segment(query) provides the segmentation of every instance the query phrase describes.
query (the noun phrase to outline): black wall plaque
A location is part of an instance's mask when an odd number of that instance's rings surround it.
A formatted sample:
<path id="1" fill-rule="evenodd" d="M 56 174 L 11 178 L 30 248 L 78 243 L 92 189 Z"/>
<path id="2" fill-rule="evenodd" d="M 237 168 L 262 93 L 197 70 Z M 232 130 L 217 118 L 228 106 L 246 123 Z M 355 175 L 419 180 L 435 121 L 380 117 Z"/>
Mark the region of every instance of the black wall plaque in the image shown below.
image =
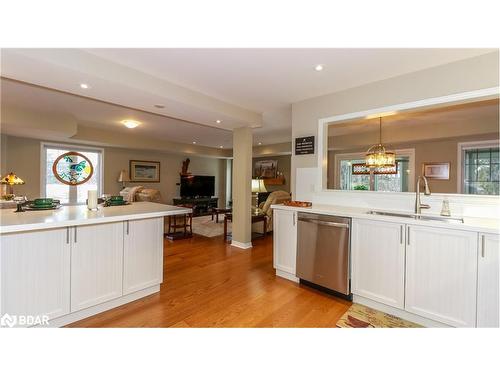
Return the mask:
<path id="1" fill-rule="evenodd" d="M 305 137 L 295 138 L 295 155 L 301 155 L 314 154 L 314 136 L 307 136 L 309 137 Z"/>

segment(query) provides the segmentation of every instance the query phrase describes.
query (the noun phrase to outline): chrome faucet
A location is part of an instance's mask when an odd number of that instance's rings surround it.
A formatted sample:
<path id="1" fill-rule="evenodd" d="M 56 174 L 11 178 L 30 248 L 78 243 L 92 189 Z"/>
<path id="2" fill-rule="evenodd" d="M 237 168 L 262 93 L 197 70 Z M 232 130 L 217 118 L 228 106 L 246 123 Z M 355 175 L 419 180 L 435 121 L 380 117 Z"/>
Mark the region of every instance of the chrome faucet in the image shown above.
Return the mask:
<path id="1" fill-rule="evenodd" d="M 428 182 L 425 176 L 419 176 L 417 180 L 416 187 L 416 192 L 415 209 L 415 213 L 419 215 L 421 214 L 421 210 L 422 208 L 426 209 L 430 209 L 430 205 L 426 204 L 422 204 L 420 198 L 420 185 L 422 178 L 424 182 L 424 195 L 429 196 L 427 195 L 431 195 L 431 192 L 428 185 Z"/>

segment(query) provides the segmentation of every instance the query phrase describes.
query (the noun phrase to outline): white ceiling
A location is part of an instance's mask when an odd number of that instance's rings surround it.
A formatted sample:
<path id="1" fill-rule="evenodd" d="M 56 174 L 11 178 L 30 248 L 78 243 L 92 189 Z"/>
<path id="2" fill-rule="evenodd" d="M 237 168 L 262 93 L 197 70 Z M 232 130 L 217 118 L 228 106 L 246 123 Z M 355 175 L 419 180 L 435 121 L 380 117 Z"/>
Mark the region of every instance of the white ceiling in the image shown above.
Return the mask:
<path id="1" fill-rule="evenodd" d="M 87 49 L 86 51 L 119 64 L 123 64 L 154 76 L 260 113 L 277 109 L 302 100 L 350 88 L 442 64 L 494 51 L 482 49 L 280 49 Z M 318 64 L 324 65 L 324 71 L 316 72 L 313 68 Z"/>
<path id="2" fill-rule="evenodd" d="M 78 96 L 6 79 L 1 79 L 2 106 L 11 106 L 37 112 L 61 113 L 73 116 L 79 124 L 105 130 L 149 137 L 181 143 L 189 143 L 196 142 L 197 145 L 228 148 L 232 148 L 232 135 L 231 131 L 187 122 L 180 120 L 110 104 Z M 138 128 L 128 129 L 120 123 L 123 119 L 132 119 L 142 122 Z"/>
<path id="3" fill-rule="evenodd" d="M 83 49 L 2 49 L 2 76 L 126 106 L 228 130 L 241 126 L 261 127 L 254 130 L 255 142 L 267 144 L 291 141 L 291 103 L 439 65 L 494 51 L 487 49 Z M 175 135 L 171 135 L 168 125 L 136 128 L 138 133 L 183 139 L 193 139 L 193 126 L 183 122 L 175 125 Z M 83 121 L 96 124 L 113 123 L 118 109 L 87 109 L 85 114 L 67 104 L 58 103 L 66 110 L 76 112 Z M 214 131 L 216 142 L 207 136 L 205 144 L 216 148 L 220 144 L 218 133 Z M 324 64 L 324 70 L 318 73 L 314 70 L 315 64 Z M 88 83 L 92 88 L 83 91 L 79 86 L 81 82 Z M 165 104 L 165 109 L 156 109 L 153 104 Z M 223 119 L 222 124 L 216 124 L 215 119 Z"/>

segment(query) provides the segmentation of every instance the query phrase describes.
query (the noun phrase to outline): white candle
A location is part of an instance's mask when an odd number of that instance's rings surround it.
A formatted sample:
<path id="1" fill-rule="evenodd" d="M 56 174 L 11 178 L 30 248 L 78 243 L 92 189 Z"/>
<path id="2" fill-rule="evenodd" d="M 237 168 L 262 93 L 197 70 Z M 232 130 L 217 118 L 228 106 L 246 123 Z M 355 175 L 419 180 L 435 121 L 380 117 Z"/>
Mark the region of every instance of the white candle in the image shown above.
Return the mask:
<path id="1" fill-rule="evenodd" d="M 88 190 L 88 199 L 87 206 L 88 204 L 88 209 L 93 210 L 97 209 L 97 204 L 98 200 L 97 195 L 97 190 Z"/>

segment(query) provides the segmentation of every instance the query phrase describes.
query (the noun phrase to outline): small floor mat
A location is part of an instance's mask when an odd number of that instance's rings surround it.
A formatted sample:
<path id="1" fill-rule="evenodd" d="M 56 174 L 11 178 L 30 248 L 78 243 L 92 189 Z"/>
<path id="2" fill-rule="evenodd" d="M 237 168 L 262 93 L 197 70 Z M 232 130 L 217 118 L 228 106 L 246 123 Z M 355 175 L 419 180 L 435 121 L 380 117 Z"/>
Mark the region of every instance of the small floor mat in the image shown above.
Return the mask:
<path id="1" fill-rule="evenodd" d="M 336 325 L 339 328 L 421 328 L 422 326 L 383 312 L 358 304 L 353 304 L 345 314 L 339 320 Z"/>

